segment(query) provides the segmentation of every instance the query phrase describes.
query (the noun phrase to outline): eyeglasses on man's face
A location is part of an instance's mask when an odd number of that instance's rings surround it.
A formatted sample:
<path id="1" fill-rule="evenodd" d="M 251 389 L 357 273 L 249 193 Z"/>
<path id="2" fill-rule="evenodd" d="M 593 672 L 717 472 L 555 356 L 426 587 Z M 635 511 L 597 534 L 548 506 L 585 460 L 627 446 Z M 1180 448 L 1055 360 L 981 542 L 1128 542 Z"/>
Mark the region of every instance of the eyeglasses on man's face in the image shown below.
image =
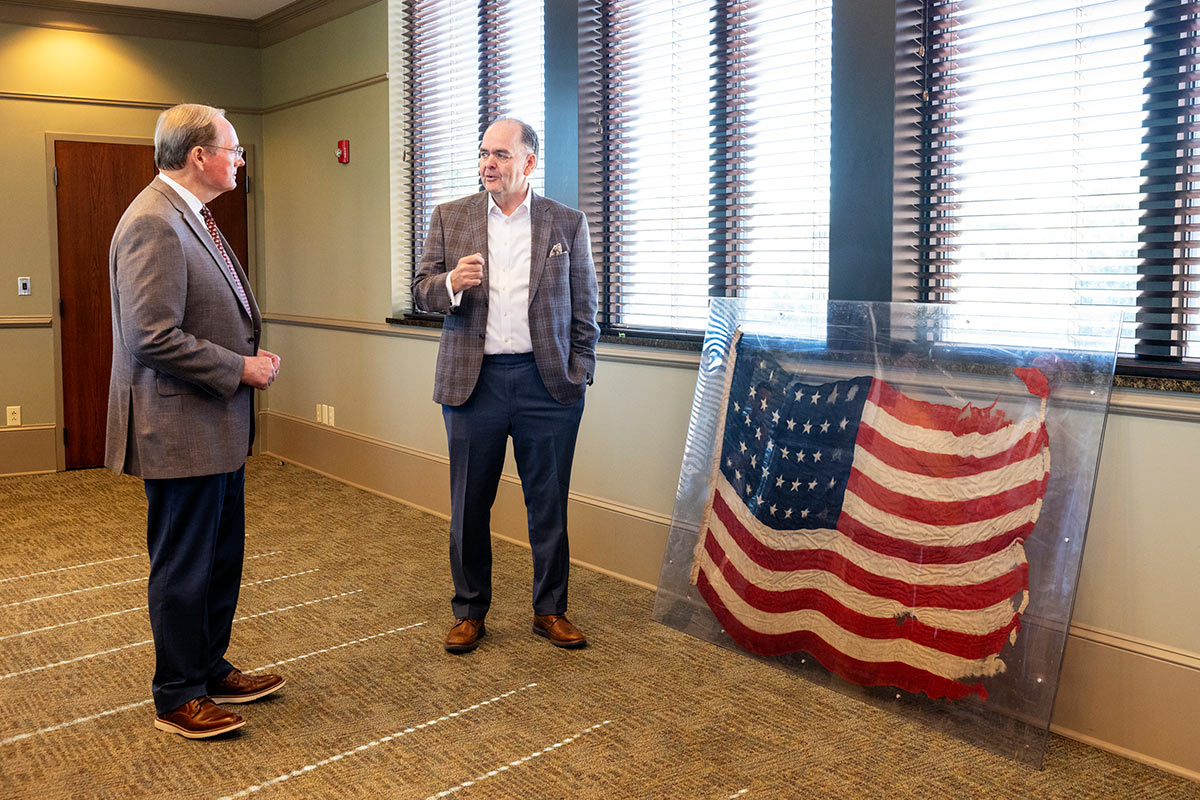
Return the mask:
<path id="1" fill-rule="evenodd" d="M 204 147 L 229 151 L 233 153 L 237 159 L 242 159 L 246 152 L 244 146 L 226 147 L 208 144 L 210 145 L 204 145 Z"/>
<path id="2" fill-rule="evenodd" d="M 485 161 L 493 156 L 499 163 L 504 164 L 509 162 L 514 158 L 513 154 L 505 150 L 490 151 L 485 149 L 479 149 L 478 156 L 480 161 Z"/>

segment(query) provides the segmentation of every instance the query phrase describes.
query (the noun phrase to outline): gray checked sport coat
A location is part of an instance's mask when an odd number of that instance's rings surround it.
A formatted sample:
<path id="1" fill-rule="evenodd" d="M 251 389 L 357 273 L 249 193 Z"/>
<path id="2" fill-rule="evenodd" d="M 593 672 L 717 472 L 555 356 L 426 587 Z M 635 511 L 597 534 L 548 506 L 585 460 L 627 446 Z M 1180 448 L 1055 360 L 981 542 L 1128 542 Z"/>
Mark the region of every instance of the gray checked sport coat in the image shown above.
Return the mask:
<path id="1" fill-rule="evenodd" d="M 536 367 L 550 395 L 566 405 L 579 400 L 592 380 L 599 329 L 596 322 L 597 288 L 586 219 L 581 212 L 536 194 L 531 199 L 531 253 L 528 318 Z M 444 274 L 456 266 L 460 258 L 478 252 L 488 257 L 487 192 L 482 192 L 435 207 L 424 247 L 411 287 L 417 309 L 445 314 L 437 360 L 433 400 L 452 407 L 465 403 L 474 389 L 482 363 L 488 311 L 487 269 L 482 284 L 464 291 L 460 306 L 452 310 Z"/>
<path id="2" fill-rule="evenodd" d="M 117 225 L 110 250 L 110 283 L 113 329 L 113 357 L 108 410 L 106 466 L 116 472 L 154 479 L 202 476 L 236 471 L 243 465 L 253 436 L 252 388 L 241 383 L 244 358 L 257 354 L 262 320 L 245 273 L 227 241 L 223 244 L 239 275 L 249 301 L 250 314 L 243 308 L 226 268 L 206 228 L 177 193 L 157 177 L 132 202 Z"/>

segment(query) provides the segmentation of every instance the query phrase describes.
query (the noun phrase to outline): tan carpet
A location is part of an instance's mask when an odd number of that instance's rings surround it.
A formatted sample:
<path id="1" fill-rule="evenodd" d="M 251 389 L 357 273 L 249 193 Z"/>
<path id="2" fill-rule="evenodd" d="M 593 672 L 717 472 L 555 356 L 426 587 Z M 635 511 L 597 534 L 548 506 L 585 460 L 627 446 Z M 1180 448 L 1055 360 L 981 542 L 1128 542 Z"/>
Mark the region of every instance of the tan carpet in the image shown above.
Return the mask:
<path id="1" fill-rule="evenodd" d="M 444 521 L 296 467 L 258 456 L 248 468 L 248 559 L 229 659 L 249 672 L 270 665 L 288 678 L 288 686 L 272 699 L 236 707 L 249 721 L 242 730 L 220 740 L 190 741 L 154 730 L 148 689 L 154 659 L 145 607 L 144 495 L 139 481 L 94 470 L 0 480 L 0 795 L 6 798 L 535 798 L 968 798 L 1200 798 L 1198 785 L 1060 737 L 1051 737 L 1043 771 L 1034 770 L 650 621 L 652 593 L 583 569 L 573 570 L 571 615 L 593 641 L 584 651 L 558 651 L 530 632 L 528 550 L 495 542 L 497 592 L 483 645 L 469 656 L 449 656 L 439 646 L 450 621 Z"/>

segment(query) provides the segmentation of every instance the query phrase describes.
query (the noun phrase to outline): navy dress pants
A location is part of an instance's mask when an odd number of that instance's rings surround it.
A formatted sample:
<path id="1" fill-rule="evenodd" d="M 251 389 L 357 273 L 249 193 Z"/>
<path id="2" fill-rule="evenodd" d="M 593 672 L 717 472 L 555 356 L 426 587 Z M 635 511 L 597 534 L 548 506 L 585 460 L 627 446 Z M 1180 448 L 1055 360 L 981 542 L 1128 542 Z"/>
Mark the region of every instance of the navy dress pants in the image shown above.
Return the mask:
<path id="1" fill-rule="evenodd" d="M 207 682 L 223 679 L 233 668 L 225 658 L 240 587 L 244 552 L 244 466 L 235 472 L 207 476 L 167 479 L 144 480 L 148 504 L 147 536 L 150 559 L 149 612 L 156 657 L 152 689 L 156 710 L 161 715 L 207 693 Z"/>
<path id="2" fill-rule="evenodd" d="M 528 534 L 533 556 L 533 609 L 536 616 L 566 612 L 569 563 L 567 508 L 571 468 L 584 400 L 565 405 L 551 397 L 540 377 L 532 353 L 485 356 L 476 387 L 466 402 L 459 406 L 442 405 L 449 447 L 451 500 L 450 563 L 455 592 L 451 605 L 455 618 L 484 618 L 490 606 L 492 563 L 490 521 L 510 435 L 527 510 Z"/>

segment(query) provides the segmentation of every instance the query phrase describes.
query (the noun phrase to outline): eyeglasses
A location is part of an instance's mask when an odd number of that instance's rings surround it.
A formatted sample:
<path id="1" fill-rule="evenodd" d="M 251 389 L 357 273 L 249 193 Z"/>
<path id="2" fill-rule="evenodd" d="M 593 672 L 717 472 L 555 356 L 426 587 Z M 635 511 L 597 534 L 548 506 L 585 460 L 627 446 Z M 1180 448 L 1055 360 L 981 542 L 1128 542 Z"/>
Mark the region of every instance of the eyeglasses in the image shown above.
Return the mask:
<path id="1" fill-rule="evenodd" d="M 219 146 L 210 144 L 202 146 L 215 149 L 227 150 L 234 153 L 236 158 L 240 159 L 244 157 L 246 151 L 244 147 L 240 145 L 232 148 Z"/>
<path id="2" fill-rule="evenodd" d="M 484 161 L 494 156 L 498 162 L 502 164 L 510 162 L 514 157 L 512 153 L 503 150 L 491 151 L 481 149 L 478 154 L 479 160 Z"/>

